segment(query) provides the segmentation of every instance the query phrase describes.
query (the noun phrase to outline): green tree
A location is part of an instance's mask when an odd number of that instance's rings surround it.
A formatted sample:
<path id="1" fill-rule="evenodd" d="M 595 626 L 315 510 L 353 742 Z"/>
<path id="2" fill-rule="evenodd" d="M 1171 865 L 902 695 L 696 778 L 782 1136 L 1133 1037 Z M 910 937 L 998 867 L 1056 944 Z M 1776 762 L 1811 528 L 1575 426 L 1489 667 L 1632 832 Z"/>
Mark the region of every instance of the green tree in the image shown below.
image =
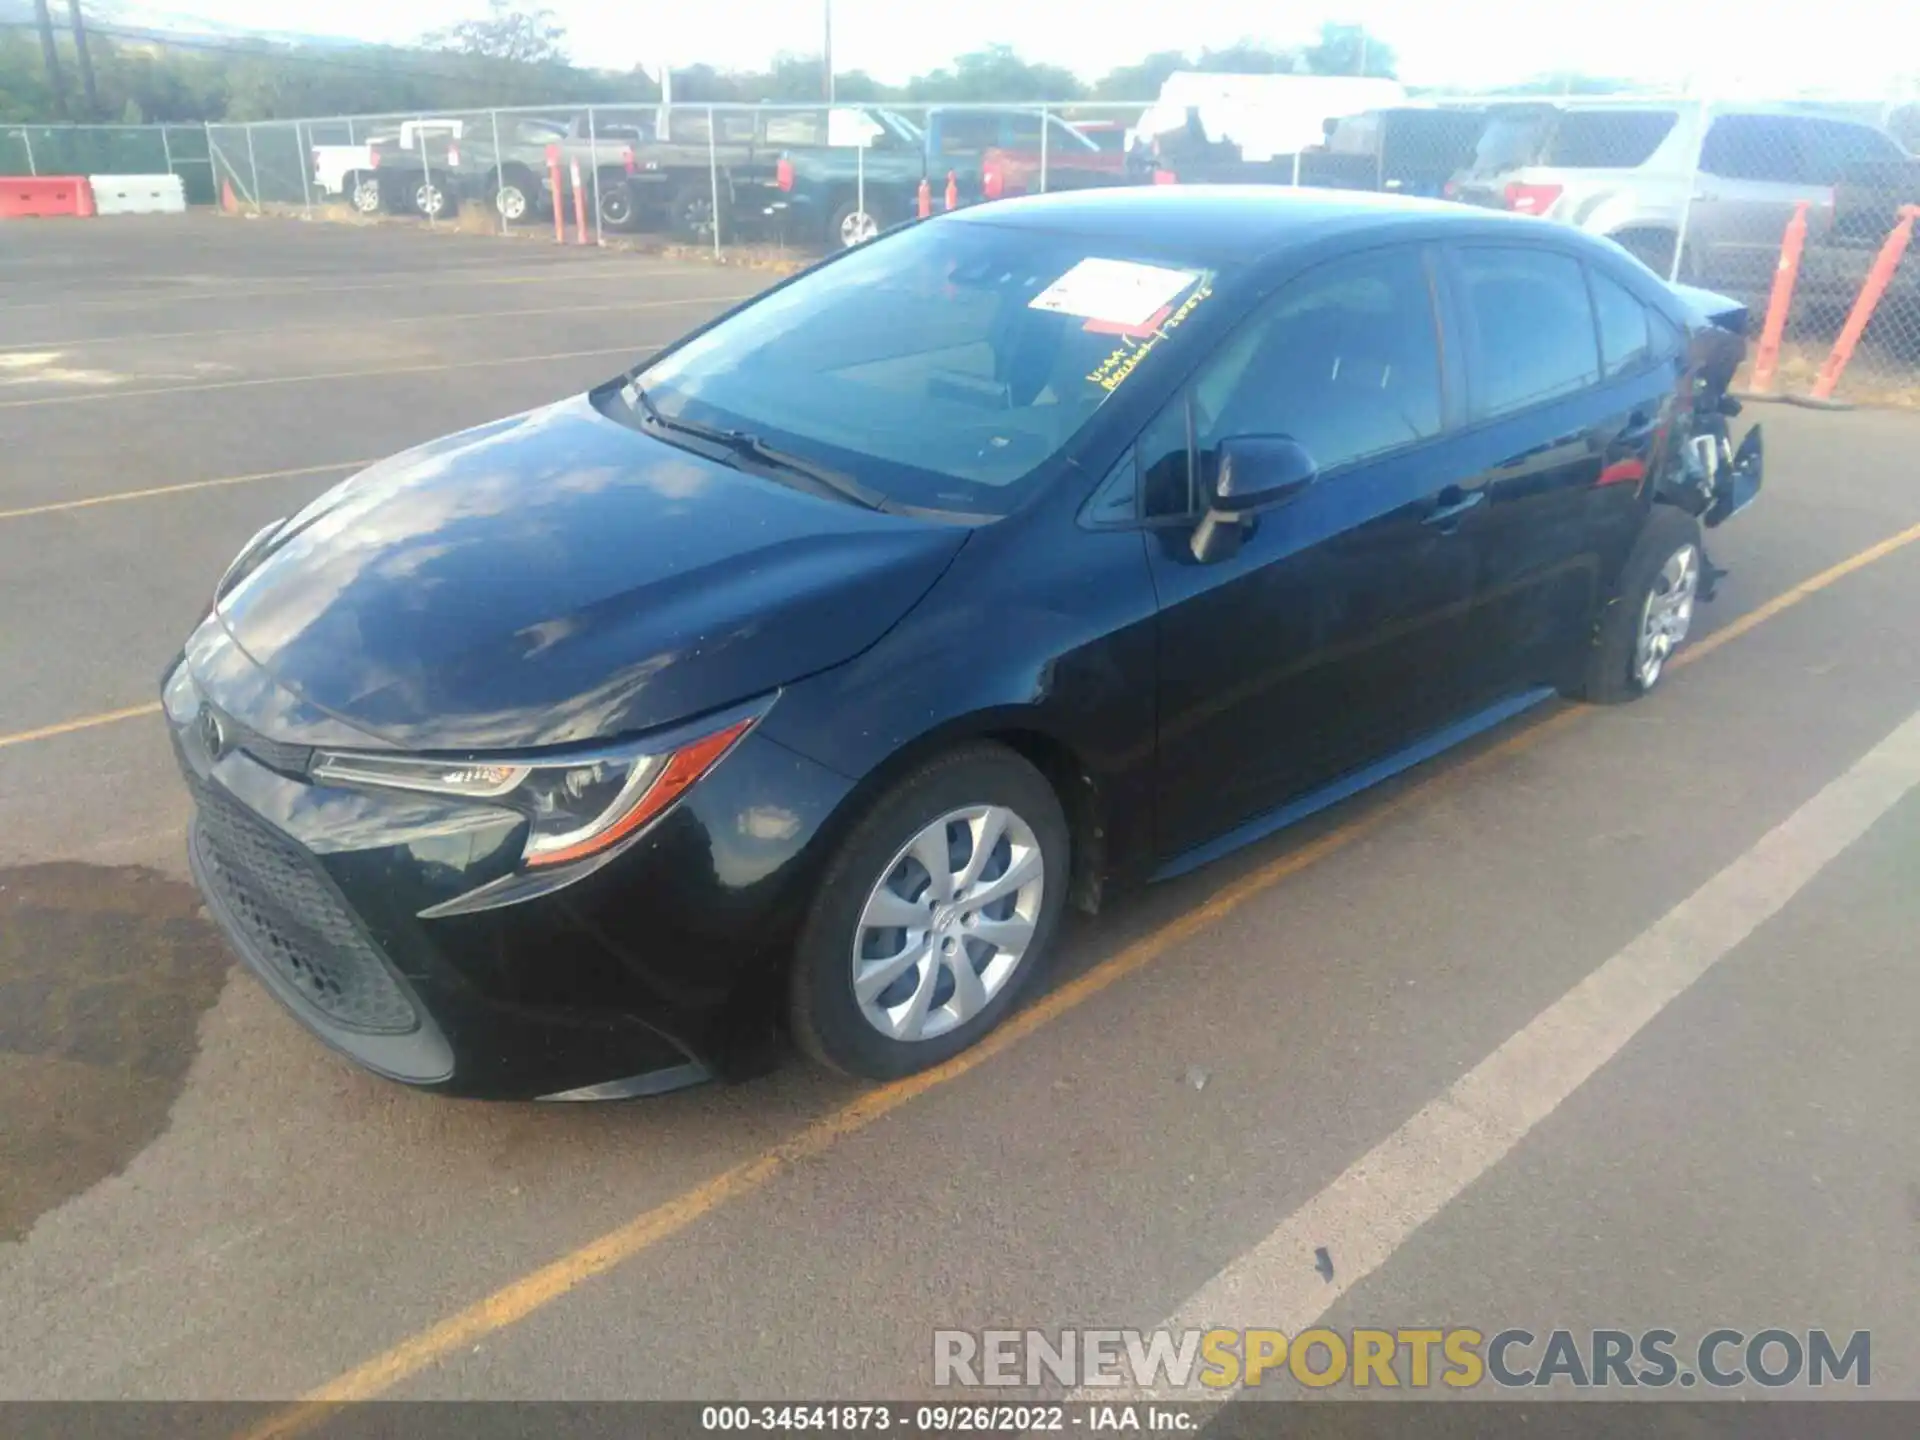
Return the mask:
<path id="1" fill-rule="evenodd" d="M 425 48 L 526 64 L 565 61 L 565 29 L 547 7 L 516 8 L 512 0 L 489 0 L 486 17 L 460 22 L 422 37 Z"/>
<path id="2" fill-rule="evenodd" d="M 1392 47 L 1359 25 L 1323 21 L 1319 40 L 1302 51 L 1303 66 L 1310 74 L 1365 76 L 1393 78 L 1395 72 L 1395 56 Z"/>
<path id="3" fill-rule="evenodd" d="M 906 99 L 946 103 L 1035 101 L 1079 98 L 1084 88 L 1075 76 L 1062 67 L 1024 62 L 1009 45 L 995 45 L 957 57 L 952 69 L 940 69 L 910 81 L 906 88 Z"/>
<path id="4" fill-rule="evenodd" d="M 1176 71 L 1193 68 L 1186 55 L 1178 51 L 1160 51 L 1149 55 L 1139 63 L 1115 68 L 1095 83 L 1092 89 L 1092 98 L 1103 100 L 1151 100 L 1157 97 L 1168 76 Z"/>
<path id="5" fill-rule="evenodd" d="M 1192 68 L 1205 72 L 1232 74 L 1293 74 L 1299 67 L 1293 53 L 1275 50 L 1252 41 L 1243 40 L 1230 46 L 1219 49 L 1206 48 Z"/>

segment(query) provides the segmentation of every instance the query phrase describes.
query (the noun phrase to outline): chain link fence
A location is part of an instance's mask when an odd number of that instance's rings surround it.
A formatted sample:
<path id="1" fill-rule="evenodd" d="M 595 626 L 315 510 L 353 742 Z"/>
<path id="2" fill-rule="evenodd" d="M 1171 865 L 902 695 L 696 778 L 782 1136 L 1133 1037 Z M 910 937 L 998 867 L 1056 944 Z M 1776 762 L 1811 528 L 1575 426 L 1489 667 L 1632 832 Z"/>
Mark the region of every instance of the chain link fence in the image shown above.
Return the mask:
<path id="1" fill-rule="evenodd" d="M 56 125 L 0 127 L 0 175 L 178 175 L 190 204 L 212 204 L 217 195 L 204 125 Z"/>
<path id="2" fill-rule="evenodd" d="M 1125 184 L 1254 183 L 1376 191 L 1449 200 L 1570 224 L 1615 240 L 1665 277 L 1746 300 L 1757 351 L 1751 388 L 1805 396 L 1920 404 L 1920 257 L 1906 254 L 1920 195 L 1920 100 L 1778 101 L 1673 96 L 1434 96 L 1370 104 L 1356 91 L 1337 107 L 1281 84 L 1253 99 L 1226 86 L 1194 103 L 1013 105 L 624 105 L 505 108 L 176 127 L 40 127 L 0 132 L 0 171 L 169 169 L 187 179 L 191 195 L 249 210 L 494 233 L 566 244 L 667 246 L 741 259 L 801 260 L 865 241 L 896 222 L 1012 196 Z"/>

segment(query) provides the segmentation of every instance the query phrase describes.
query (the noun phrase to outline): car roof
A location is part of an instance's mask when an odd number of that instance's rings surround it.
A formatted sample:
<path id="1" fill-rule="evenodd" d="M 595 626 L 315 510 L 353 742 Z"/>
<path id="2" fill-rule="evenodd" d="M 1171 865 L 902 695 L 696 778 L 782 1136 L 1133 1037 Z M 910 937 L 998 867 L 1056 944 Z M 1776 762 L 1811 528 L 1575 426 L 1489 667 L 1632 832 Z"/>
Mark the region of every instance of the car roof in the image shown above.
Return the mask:
<path id="1" fill-rule="evenodd" d="M 1541 236 L 1538 219 L 1440 201 L 1376 193 L 1262 185 L 1177 185 L 1097 188 L 1004 200 L 941 217 L 944 223 L 973 223 L 1122 241 L 1213 263 L 1266 261 L 1319 242 L 1351 236 L 1400 233 L 1410 239 L 1438 235 Z M 1574 231 L 1559 237 L 1573 243 Z"/>
<path id="2" fill-rule="evenodd" d="M 1498 99 L 1487 103 L 1496 114 L 1531 111 L 1582 112 L 1644 111 L 1684 112 L 1701 109 L 1701 100 L 1675 96 L 1607 97 L 1565 97 L 1546 96 Z M 1711 115 L 1757 115 L 1825 119 L 1871 125 L 1849 109 L 1846 101 L 1801 100 L 1707 101 L 1704 108 Z"/>

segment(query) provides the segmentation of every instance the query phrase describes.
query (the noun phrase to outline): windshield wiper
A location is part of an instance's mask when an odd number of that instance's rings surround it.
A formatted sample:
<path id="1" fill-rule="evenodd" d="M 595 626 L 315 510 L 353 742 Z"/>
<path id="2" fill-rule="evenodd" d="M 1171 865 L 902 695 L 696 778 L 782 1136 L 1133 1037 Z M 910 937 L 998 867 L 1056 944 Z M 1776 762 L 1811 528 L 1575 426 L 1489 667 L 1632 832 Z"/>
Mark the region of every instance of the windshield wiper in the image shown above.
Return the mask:
<path id="1" fill-rule="evenodd" d="M 768 444 L 764 439 L 748 431 L 717 427 L 663 414 L 637 381 L 629 381 L 622 391 L 630 406 L 642 413 L 647 423 L 719 445 L 739 456 L 811 482 L 817 488 L 871 510 L 884 511 L 890 507 L 887 497 L 861 484 L 851 476 Z"/>

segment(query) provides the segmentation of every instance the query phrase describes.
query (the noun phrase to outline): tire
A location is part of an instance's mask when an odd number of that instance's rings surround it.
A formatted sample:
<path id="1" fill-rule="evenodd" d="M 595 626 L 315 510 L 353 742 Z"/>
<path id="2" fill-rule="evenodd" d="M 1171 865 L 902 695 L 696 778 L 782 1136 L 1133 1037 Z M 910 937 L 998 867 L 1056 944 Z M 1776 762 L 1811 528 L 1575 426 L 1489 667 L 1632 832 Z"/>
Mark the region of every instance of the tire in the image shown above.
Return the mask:
<path id="1" fill-rule="evenodd" d="M 412 202 L 415 212 L 431 219 L 443 218 L 454 213 L 455 207 L 454 197 L 446 185 L 439 182 L 422 179 L 413 189 Z"/>
<path id="2" fill-rule="evenodd" d="M 603 176 L 601 186 L 599 212 L 601 224 L 607 229 L 624 230 L 632 228 L 635 220 L 635 207 L 630 189 L 623 176 L 619 181 L 610 183 Z"/>
<path id="3" fill-rule="evenodd" d="M 884 209 L 870 194 L 863 213 L 856 199 L 850 197 L 837 207 L 829 219 L 827 237 L 829 244 L 844 249 L 850 249 L 871 239 L 881 231 L 886 229 L 892 222 L 884 213 Z"/>
<path id="4" fill-rule="evenodd" d="M 669 216 L 671 230 L 680 237 L 706 240 L 712 238 L 715 221 L 714 205 L 710 185 L 690 184 L 677 189 L 670 203 Z"/>
<path id="5" fill-rule="evenodd" d="M 790 976 L 790 1012 L 794 1037 L 805 1052 L 829 1068 L 867 1080 L 892 1080 L 936 1065 L 974 1044 L 997 1024 L 1043 969 L 1069 888 L 1071 838 L 1060 804 L 1047 780 L 1020 756 L 996 743 L 974 743 L 935 758 L 901 780 L 876 801 L 837 850 L 802 927 Z M 970 912 L 963 895 L 951 903 L 934 903 L 932 871 L 911 852 L 930 835 L 945 834 L 949 870 L 945 884 L 967 881 L 976 840 L 997 815 L 1000 827 L 967 894 L 980 895 L 1018 871 L 1011 891 Z M 864 966 L 876 985 L 866 1006 L 856 992 L 856 969 Z M 925 926 L 875 926 L 874 916 L 925 917 Z M 897 1022 L 896 1031 L 913 1031 L 916 1008 L 921 1016 L 920 1039 L 882 1032 L 881 1024 Z M 965 964 L 975 980 L 963 995 L 955 964 Z M 890 977 L 881 960 L 916 957 Z M 1026 855 L 1037 851 L 1037 887 Z M 985 938 L 989 926 L 1005 944 Z"/>
<path id="6" fill-rule="evenodd" d="M 1581 695 L 1592 703 L 1613 704 L 1635 699 L 1655 687 L 1670 666 L 1672 655 L 1684 641 L 1698 602 L 1698 586 L 1706 564 L 1698 520 L 1673 506 L 1656 504 L 1621 570 L 1617 586 L 1600 617 Z"/>
<path id="7" fill-rule="evenodd" d="M 357 172 L 347 177 L 346 190 L 348 200 L 354 210 L 360 215 L 377 215 L 384 209 L 384 199 L 377 175 Z"/>
<path id="8" fill-rule="evenodd" d="M 1677 237 L 1672 231 L 1649 229 L 1633 229 L 1618 232 L 1611 238 L 1665 282 L 1672 275 Z"/>
<path id="9" fill-rule="evenodd" d="M 531 185 L 522 177 L 509 171 L 502 182 L 493 192 L 492 202 L 497 214 L 506 222 L 515 223 L 532 220 L 535 216 L 537 187 Z"/>

